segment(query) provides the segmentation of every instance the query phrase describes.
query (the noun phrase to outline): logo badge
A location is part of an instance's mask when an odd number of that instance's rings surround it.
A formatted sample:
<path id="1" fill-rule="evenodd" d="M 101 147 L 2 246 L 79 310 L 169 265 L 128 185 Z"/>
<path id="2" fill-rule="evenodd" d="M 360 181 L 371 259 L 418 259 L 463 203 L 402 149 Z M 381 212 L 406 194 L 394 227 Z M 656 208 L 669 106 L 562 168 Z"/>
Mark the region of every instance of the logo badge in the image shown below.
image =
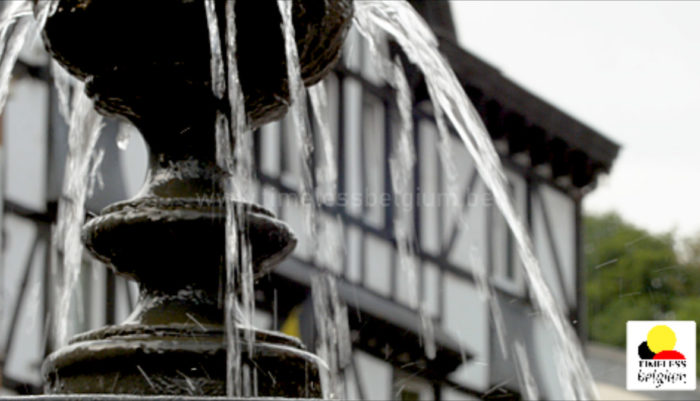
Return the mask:
<path id="1" fill-rule="evenodd" d="M 696 390 L 696 321 L 627 321 L 627 347 L 626 351 L 627 367 L 627 390 L 655 390 L 659 391 L 670 390 Z"/>

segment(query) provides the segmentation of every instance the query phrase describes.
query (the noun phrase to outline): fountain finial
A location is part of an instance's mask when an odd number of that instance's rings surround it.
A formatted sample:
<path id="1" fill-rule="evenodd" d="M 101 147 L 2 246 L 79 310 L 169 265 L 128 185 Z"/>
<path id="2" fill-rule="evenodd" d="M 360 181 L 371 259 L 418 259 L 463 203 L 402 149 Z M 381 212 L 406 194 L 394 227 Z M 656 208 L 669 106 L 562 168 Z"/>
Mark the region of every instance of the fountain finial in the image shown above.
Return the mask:
<path id="1" fill-rule="evenodd" d="M 226 353 L 222 324 L 224 315 L 219 296 L 223 271 L 225 208 L 223 183 L 226 174 L 216 163 L 214 124 L 217 111 L 230 112 L 227 105 L 212 95 L 207 23 L 203 1 L 177 0 L 139 2 L 138 5 L 106 0 L 60 0 L 56 13 L 47 20 L 43 38 L 50 53 L 74 75 L 85 81 L 88 93 L 101 113 L 125 117 L 140 129 L 150 149 L 150 169 L 146 183 L 136 198 L 109 206 L 84 226 L 83 238 L 89 250 L 118 273 L 136 280 L 140 283 L 140 302 L 126 322 L 76 336 L 71 343 L 48 357 L 44 365 L 47 392 L 56 393 L 105 393 L 225 395 Z M 286 111 L 289 99 L 281 21 L 275 0 L 236 1 L 238 65 L 248 120 L 252 127 L 280 118 Z M 253 329 L 256 340 L 253 356 L 242 346 L 242 360 L 249 369 L 264 369 L 258 376 L 258 396 L 320 397 L 317 362 L 297 340 L 278 333 L 242 327 L 237 334 L 245 342 L 245 331 Z M 294 0 L 294 21 L 303 79 L 307 85 L 320 81 L 337 59 L 353 13 L 351 0 Z M 246 210 L 255 274 L 262 275 L 293 250 L 296 240 L 290 228 L 259 205 L 239 203 Z M 225 0 L 216 0 L 220 21 Z"/>

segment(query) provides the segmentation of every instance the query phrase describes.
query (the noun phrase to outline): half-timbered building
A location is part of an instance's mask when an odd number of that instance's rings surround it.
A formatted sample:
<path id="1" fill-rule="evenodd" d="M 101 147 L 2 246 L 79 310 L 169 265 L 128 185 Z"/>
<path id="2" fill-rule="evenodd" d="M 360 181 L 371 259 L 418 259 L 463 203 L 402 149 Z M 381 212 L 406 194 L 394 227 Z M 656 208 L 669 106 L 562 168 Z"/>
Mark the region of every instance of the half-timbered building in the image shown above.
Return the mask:
<path id="1" fill-rule="evenodd" d="M 296 252 L 271 275 L 257 283 L 258 324 L 280 330 L 290 318 L 302 326 L 312 324 L 308 314 L 311 275 L 326 268 L 338 277 L 338 292 L 347 306 L 353 345 L 353 362 L 345 372 L 349 399 L 401 399 L 406 400 L 500 398 L 517 397 L 520 392 L 516 365 L 502 352 L 492 314 L 495 303 L 502 314 L 509 348 L 516 340 L 527 352 L 529 370 L 543 398 L 556 399 L 563 391 L 554 372 L 553 337 L 533 308 L 512 235 L 466 151 L 456 136 L 449 138 L 458 181 L 452 185 L 441 166 L 437 129 L 420 73 L 407 64 L 407 75 L 414 92 L 414 143 L 417 161 L 412 177 L 419 296 L 435 328 L 436 358 L 425 357 L 419 315 L 411 306 L 409 284 L 399 264 L 393 221 L 395 203 L 383 201 L 393 195 L 388 161 L 399 123 L 393 90 L 378 78 L 367 44 L 354 32 L 339 65 L 327 80 L 330 125 L 338 175 L 336 200 L 321 207 L 326 237 L 339 240 L 343 251 L 335 257 L 318 258 L 305 235 L 303 210 L 296 201 L 300 165 L 293 125 L 287 119 L 261 128 L 255 135 L 258 186 L 256 198 L 294 228 L 300 238 Z M 610 170 L 619 147 L 591 128 L 529 92 L 458 45 L 448 2 L 413 2 L 438 35 L 442 49 L 481 116 L 505 167 L 514 203 L 528 227 L 548 285 L 572 325 L 583 334 L 584 319 L 581 211 L 583 196 L 594 188 L 597 176 Z M 25 52 L 16 70 L 11 97 L 3 118 L 4 262 L 0 344 L 4 388 L 20 393 L 39 392 L 41 361 L 54 345 L 46 340 L 54 286 L 51 273 L 56 260 L 49 247 L 63 175 L 67 131 L 48 72 L 48 57 L 36 48 Z M 128 315 L 138 293 L 132 285 L 88 259 L 79 285 L 73 330 L 77 332 L 121 321 Z M 135 194 L 144 178 L 146 161 L 143 141 L 135 136 L 126 151 L 119 151 L 115 143 L 117 124 L 108 124 L 98 146 L 106 151 L 101 169 L 104 188 L 97 187 L 87 207 L 92 211 Z M 496 302 L 490 303 L 484 296 L 474 269 L 483 270 Z M 384 44 L 386 54 L 401 55 L 391 43 Z"/>

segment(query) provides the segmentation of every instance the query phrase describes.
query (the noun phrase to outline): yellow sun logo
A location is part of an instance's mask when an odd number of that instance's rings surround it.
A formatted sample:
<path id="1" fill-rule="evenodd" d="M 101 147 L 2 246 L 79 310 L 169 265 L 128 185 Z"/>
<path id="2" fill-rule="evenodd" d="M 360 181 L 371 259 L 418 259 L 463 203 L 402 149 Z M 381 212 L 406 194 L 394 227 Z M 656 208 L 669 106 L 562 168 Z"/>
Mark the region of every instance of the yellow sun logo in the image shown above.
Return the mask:
<path id="1" fill-rule="evenodd" d="M 650 350 L 655 353 L 660 353 L 660 352 L 674 349 L 677 340 L 674 331 L 669 327 L 665 325 L 657 325 L 650 330 L 647 336 L 647 345 Z"/>

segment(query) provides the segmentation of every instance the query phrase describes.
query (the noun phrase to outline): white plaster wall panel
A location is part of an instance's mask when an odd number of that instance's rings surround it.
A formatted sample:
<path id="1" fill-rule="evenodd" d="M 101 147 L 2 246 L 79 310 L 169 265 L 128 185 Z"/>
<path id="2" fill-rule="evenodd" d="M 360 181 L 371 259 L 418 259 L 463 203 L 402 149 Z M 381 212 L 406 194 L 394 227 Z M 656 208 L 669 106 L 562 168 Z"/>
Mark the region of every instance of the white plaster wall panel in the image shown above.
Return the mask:
<path id="1" fill-rule="evenodd" d="M 94 277 L 91 273 L 95 270 L 105 270 L 104 266 L 92 260 L 86 252 L 83 253 L 83 264 L 72 302 L 76 304 L 77 309 L 76 320 L 76 332 L 82 332 L 90 330 L 104 324 L 105 313 L 104 304 L 97 303 L 93 303 L 93 300 L 98 297 L 102 297 L 106 302 L 104 282 L 101 286 L 94 286 Z M 103 307 L 98 310 L 98 306 Z"/>
<path id="2" fill-rule="evenodd" d="M 35 80 L 23 79 L 14 82 L 5 110 L 3 122 L 3 155 L 7 171 L 2 172 L 5 180 L 5 197 L 36 210 L 45 210 L 46 165 L 47 161 L 47 140 L 46 136 L 48 112 L 47 103 L 48 89 L 46 84 Z"/>
<path id="3" fill-rule="evenodd" d="M 437 145 L 437 133 L 434 124 L 422 120 L 417 127 L 417 131 L 420 136 L 419 140 L 421 145 L 417 150 L 420 175 L 420 191 L 423 195 L 420 199 L 420 236 L 421 234 L 420 243 L 423 250 L 430 253 L 437 254 L 440 250 L 440 236 L 441 232 L 440 221 L 441 208 L 437 201 L 440 199 L 440 187 L 437 179 L 439 172 L 439 165 Z M 428 205 L 429 200 L 433 200 L 432 205 Z"/>
<path id="4" fill-rule="evenodd" d="M 420 273 L 420 260 L 414 255 L 408 258 L 409 262 L 404 266 L 401 265 L 401 261 L 397 253 L 396 262 L 396 296 L 395 300 L 399 303 L 411 308 L 417 308 L 420 294 L 419 285 L 420 287 L 422 279 Z"/>
<path id="5" fill-rule="evenodd" d="M 508 245 L 509 229 L 503 216 L 497 207 L 494 204 L 489 211 L 490 216 L 491 244 L 491 275 L 493 280 L 507 281 L 507 272 L 509 260 L 509 255 L 512 262 L 511 250 L 506 249 Z"/>
<path id="6" fill-rule="evenodd" d="M 361 146 L 362 96 L 361 97 L 362 89 L 360 83 L 351 79 L 344 80 L 345 124 L 344 153 L 345 159 L 345 189 L 346 193 L 341 195 L 348 198 L 355 194 L 362 194 L 363 190 L 363 185 L 361 173 L 361 153 L 363 150 Z M 362 217 L 362 206 L 361 202 L 346 202 L 346 211 L 353 216 Z"/>
<path id="7" fill-rule="evenodd" d="M 279 125 L 283 128 L 280 132 L 280 140 L 282 144 L 282 151 L 284 155 L 281 178 L 284 184 L 298 191 L 300 188 L 301 166 L 302 158 L 299 149 L 299 143 L 297 130 L 291 118 L 288 113 L 285 118 L 279 121 Z"/>
<path id="8" fill-rule="evenodd" d="M 6 214 L 4 224 L 4 233 L 5 249 L 2 255 L 3 261 L 3 267 L 0 271 L 0 286 L 2 293 L 2 302 L 0 302 L 0 339 L 4 344 L 8 331 L 12 313 L 16 307 L 15 301 L 19 292 L 21 282 L 27 257 L 37 230 L 34 225 L 23 219 L 18 218 L 11 214 Z"/>
<path id="9" fill-rule="evenodd" d="M 393 204 L 395 209 L 402 207 L 407 207 L 413 209 L 415 200 L 413 190 L 415 181 L 414 178 L 414 170 L 412 169 L 407 172 L 396 171 L 404 176 L 405 175 L 406 182 L 405 186 L 409 191 L 407 195 L 394 193 L 393 175 L 395 174 L 391 169 L 387 173 L 394 197 Z M 396 146 L 401 135 L 400 131 L 402 124 L 398 113 L 395 109 L 391 109 L 391 120 L 390 124 L 391 130 L 391 142 L 389 152 L 391 158 L 395 157 Z M 416 150 L 412 149 L 415 157 Z M 413 216 L 411 215 L 411 224 L 413 221 Z M 411 147 L 415 144 L 411 141 Z"/>
<path id="10" fill-rule="evenodd" d="M 442 228 L 442 237 L 444 242 L 448 242 L 454 228 L 458 227 L 458 234 L 452 250 L 448 257 L 450 262 L 463 269 L 468 270 L 472 268 L 472 260 L 477 259 L 486 264 L 488 250 L 486 240 L 486 228 L 488 208 L 492 198 L 485 189 L 482 181 L 478 176 L 470 192 L 466 192 L 473 173 L 475 172 L 473 161 L 467 152 L 456 138 L 450 137 L 452 157 L 456 170 L 456 183 L 455 188 L 451 188 L 446 179 L 442 189 L 451 201 L 445 202 L 446 206 L 443 210 L 443 218 L 446 223 Z"/>
<path id="11" fill-rule="evenodd" d="M 328 105 L 327 110 L 326 121 L 328 125 L 331 137 L 335 146 L 334 148 L 334 152 L 337 158 L 339 124 L 339 83 L 335 73 L 330 73 L 323 81 L 326 88 Z"/>
<path id="12" fill-rule="evenodd" d="M 365 38 L 360 36 L 357 40 L 351 43 L 350 46 L 356 46 L 362 58 L 362 66 L 361 71 L 364 78 L 377 85 L 384 85 L 386 81 L 382 76 L 381 72 L 377 66 L 378 56 L 373 53 L 370 43 Z M 389 53 L 388 45 L 388 41 L 375 41 L 376 50 L 384 57 L 387 57 Z"/>
<path id="13" fill-rule="evenodd" d="M 15 379 L 39 384 L 42 382 L 37 369 L 43 360 L 43 340 L 44 328 L 41 323 L 41 305 L 42 287 L 41 283 L 42 275 L 41 268 L 43 264 L 42 258 L 38 257 L 35 261 L 28 286 L 25 295 L 25 299 L 15 332 L 13 351 L 7 357 L 7 367 L 4 374 Z"/>
<path id="14" fill-rule="evenodd" d="M 493 203 L 493 220 L 492 224 L 493 240 L 491 245 L 493 261 L 493 270 L 491 274 L 492 283 L 514 295 L 525 296 L 525 282 L 523 268 L 518 251 L 518 247 L 511 230 L 499 208 Z M 506 174 L 508 178 L 512 200 L 523 226 L 527 227 L 527 185 L 523 177 L 510 171 L 506 170 Z"/>
<path id="15" fill-rule="evenodd" d="M 23 380 L 33 383 L 41 383 L 35 365 L 41 362 L 41 340 L 44 330 L 40 325 L 41 305 L 40 298 L 42 294 L 41 281 L 43 277 L 43 253 L 37 253 L 33 263 L 22 303 L 22 309 L 15 329 L 13 351 L 5 356 L 7 360 L 6 370 L 3 374 L 16 380 Z M 4 344 L 9 334 L 9 325 L 12 314 L 17 306 L 16 302 L 25 270 L 28 255 L 36 231 L 32 225 L 8 214 L 5 219 L 5 227 L 7 235 L 7 246 L 4 258 L 5 265 L 0 284 L 3 288 L 3 303 L 0 315 L 2 323 L 2 339 Z M 43 251 L 43 246 L 39 246 L 37 251 Z"/>
<path id="16" fill-rule="evenodd" d="M 455 181 L 452 185 L 444 174 L 441 180 L 439 190 L 452 197 L 453 202 L 447 202 L 443 212 L 445 217 L 445 221 L 452 221 L 456 215 L 461 215 L 462 211 L 459 207 L 465 195 L 465 193 L 473 173 L 476 171 L 473 160 L 458 138 L 451 135 L 449 141 L 450 157 L 455 169 Z M 482 203 L 483 199 L 471 194 L 467 194 L 468 206 L 478 203 Z M 447 236 L 452 227 L 446 226 L 443 229 L 443 237 Z"/>
<path id="17" fill-rule="evenodd" d="M 107 302 L 105 290 L 106 286 L 106 267 L 101 263 L 93 258 L 88 252 L 84 250 L 79 280 L 74 289 L 71 300 L 70 331 L 75 334 L 106 326 L 106 308 Z M 123 278 L 117 277 L 115 281 L 115 322 L 119 323 L 127 317 L 130 312 L 126 302 Z M 93 275 L 94 270 L 99 273 Z"/>
<path id="18" fill-rule="evenodd" d="M 358 383 L 354 373 L 354 369 L 350 368 L 345 370 L 345 387 L 346 393 L 345 395 L 347 400 L 359 400 L 363 399 L 360 392 L 358 388 Z"/>
<path id="19" fill-rule="evenodd" d="M 129 141 L 128 147 L 124 150 L 120 152 L 121 158 L 121 167 L 124 184 L 124 188 L 127 198 L 134 197 L 143 186 L 147 172 L 148 158 L 147 146 L 142 136 L 138 131 L 134 131 Z"/>
<path id="20" fill-rule="evenodd" d="M 279 124 L 278 122 L 274 122 L 261 127 L 259 133 L 258 132 L 261 151 L 261 159 L 257 162 L 262 173 L 275 177 L 278 176 L 281 170 L 281 160 L 279 156 L 281 142 Z"/>
<path id="21" fill-rule="evenodd" d="M 553 188 L 543 185 L 540 189 L 540 194 L 547 208 L 554 241 L 562 268 L 563 275 L 566 287 L 566 292 L 570 305 L 575 305 L 576 301 L 576 213 L 575 203 L 571 198 Z"/>
<path id="22" fill-rule="evenodd" d="M 253 326 L 257 328 L 277 330 L 281 322 L 274 322 L 274 315 L 270 313 L 260 309 L 256 309 L 253 318 Z"/>
<path id="23" fill-rule="evenodd" d="M 384 122 L 385 112 L 383 103 L 374 96 L 366 94 L 363 99 L 364 104 L 363 125 L 363 149 L 367 177 L 364 183 L 365 196 L 364 201 L 366 209 L 365 220 L 368 224 L 378 228 L 383 227 L 385 215 L 385 204 L 383 200 L 385 192 L 384 183 L 388 173 L 384 171 L 385 155 L 385 126 Z M 361 167 L 360 163 L 355 167 Z"/>
<path id="24" fill-rule="evenodd" d="M 356 351 L 354 354 L 354 362 L 357 364 L 358 380 L 362 387 L 366 399 L 371 400 L 388 400 L 393 399 L 392 394 L 392 379 L 393 369 L 391 365 L 381 360 L 362 352 Z"/>
<path id="25" fill-rule="evenodd" d="M 457 371 L 450 375 L 450 378 L 460 384 L 478 389 L 487 389 L 489 382 L 488 364 L 490 356 L 489 348 L 490 332 L 488 306 L 479 293 L 477 288 L 469 282 L 446 272 L 443 278 L 444 282 L 444 298 L 445 314 L 442 321 L 444 330 L 464 346 L 465 351 L 473 354 L 473 360 L 461 366 Z"/>
<path id="26" fill-rule="evenodd" d="M 568 391 L 566 391 L 565 386 L 568 380 L 562 380 L 561 374 L 565 368 L 562 364 L 561 359 L 561 353 L 557 348 L 557 338 L 550 324 L 546 322 L 540 317 L 533 318 L 533 331 L 531 347 L 538 351 L 535 353 L 528 353 L 530 363 L 534 365 L 533 369 L 542 373 L 537 375 L 536 379 L 539 387 L 540 394 L 548 399 L 574 399 L 571 397 L 567 397 Z"/>
<path id="27" fill-rule="evenodd" d="M 449 255 L 448 260 L 460 268 L 468 271 L 473 269 L 478 264 L 486 265 L 488 258 L 488 247 L 486 231 L 488 221 L 487 218 L 489 210 L 490 197 L 481 181 L 477 180 L 473 190 L 469 196 L 465 208 L 465 212 L 460 215 L 460 219 L 453 218 L 447 221 L 452 223 L 445 226 L 450 228 L 450 231 L 455 224 L 459 229 L 451 252 Z M 445 240 L 449 240 L 449 230 Z"/>
<path id="28" fill-rule="evenodd" d="M 366 273 L 365 284 L 368 288 L 377 292 L 385 296 L 390 296 L 391 292 L 391 271 L 393 248 L 389 242 L 371 235 L 366 235 L 364 239 L 365 243 L 365 265 Z"/>
<path id="29" fill-rule="evenodd" d="M 423 305 L 427 314 L 432 317 L 436 317 L 440 314 L 439 307 L 440 297 L 442 296 L 440 289 L 440 279 L 441 281 L 440 269 L 437 265 L 427 262 L 423 262 L 423 273 L 422 278 L 423 286 Z"/>
<path id="30" fill-rule="evenodd" d="M 331 216 L 326 213 L 319 213 L 318 216 L 320 223 L 317 235 L 318 249 L 315 253 L 314 257 L 318 265 L 327 269 L 339 275 L 342 275 L 343 265 L 340 261 L 342 261 L 345 251 L 344 226 L 339 218 Z"/>
<path id="31" fill-rule="evenodd" d="M 276 188 L 271 186 L 265 185 L 263 187 L 261 201 L 262 205 L 277 215 L 279 215 L 280 211 L 280 207 L 281 199 L 279 193 Z"/>
<path id="32" fill-rule="evenodd" d="M 107 271 L 105 267 L 100 266 L 96 263 L 92 266 L 88 267 L 82 274 L 82 278 L 90 288 L 94 289 L 90 294 L 89 303 L 90 301 L 89 314 L 90 328 L 98 328 L 105 325 L 106 296 L 105 291 Z"/>
<path id="33" fill-rule="evenodd" d="M 503 319 L 508 337 L 507 351 L 508 357 L 504 356 L 497 341 L 491 343 L 491 356 L 489 365 L 492 384 L 505 383 L 506 388 L 517 391 L 521 385 L 518 370 L 527 367 L 529 373 L 536 383 L 539 399 L 562 399 L 561 394 L 557 387 L 557 373 L 558 366 L 554 364 L 555 358 L 561 354 L 556 347 L 556 343 L 551 326 L 543 321 L 532 309 L 532 305 L 518 301 L 514 301 L 510 298 L 499 294 L 496 299 L 503 314 Z M 519 341 L 525 351 L 525 359 L 521 364 L 516 363 L 514 356 L 514 341 Z"/>
<path id="34" fill-rule="evenodd" d="M 243 193 L 243 199 L 252 202 L 260 203 L 263 200 L 261 199 L 263 186 L 259 180 L 255 179 L 251 181 L 250 186 L 249 193 Z"/>
<path id="35" fill-rule="evenodd" d="M 129 304 L 128 280 L 122 277 L 118 276 L 115 281 L 116 281 L 116 314 L 115 312 L 116 320 L 115 318 L 116 323 L 120 323 L 126 320 L 131 313 L 132 309 Z M 99 269 L 107 269 L 107 267 L 100 263 Z"/>
<path id="36" fill-rule="evenodd" d="M 130 293 L 134 302 L 133 301 L 134 306 L 137 303 L 140 296 L 139 291 L 139 286 L 136 281 L 131 280 L 127 280 L 127 285 L 129 288 L 129 295 Z"/>
<path id="37" fill-rule="evenodd" d="M 315 171 L 312 172 L 315 176 L 317 180 L 317 187 L 315 191 L 318 201 L 327 204 L 333 204 L 337 193 L 336 188 L 331 188 L 326 185 L 321 186 L 321 167 L 325 166 L 327 160 L 331 162 L 331 168 L 337 172 L 338 150 L 338 95 L 337 80 L 333 74 L 329 74 L 322 82 L 314 85 L 314 88 L 322 85 L 326 91 L 326 107 L 320 110 L 320 116 L 324 121 L 328 131 L 325 134 L 326 138 L 322 134 L 321 127 L 318 122 L 316 112 L 313 108 L 312 103 L 309 101 L 310 124 L 314 141 L 314 149 L 313 154 Z M 331 151 L 327 154 L 326 139 Z M 321 192 L 326 189 L 330 189 L 334 192 Z"/>
<path id="38" fill-rule="evenodd" d="M 282 213 L 280 219 L 287 223 L 298 238 L 298 242 L 293 254 L 303 260 L 310 261 L 312 256 L 311 242 L 308 234 L 307 223 L 308 217 L 305 208 L 300 203 L 298 199 L 289 197 L 285 197 L 282 203 Z"/>
<path id="39" fill-rule="evenodd" d="M 360 71 L 362 67 L 362 47 L 360 44 L 363 40 L 356 28 L 352 27 L 349 31 L 346 40 L 344 47 L 343 45 L 342 54 L 343 62 L 345 66 L 356 71 Z"/>
<path id="40" fill-rule="evenodd" d="M 544 278 L 555 299 L 560 300 L 565 300 L 564 295 L 557 274 L 555 261 L 554 261 L 547 236 L 546 228 L 544 222 L 544 218 L 542 213 L 541 200 L 539 196 L 533 196 L 533 238 L 536 256 L 541 266 Z M 564 310 L 566 309 L 562 302 L 557 305 Z M 539 191 L 539 189 L 534 190 Z"/>
<path id="41" fill-rule="evenodd" d="M 362 231 L 358 228 L 348 224 L 346 231 L 346 257 L 347 269 L 346 278 L 352 282 L 358 283 L 361 278 L 361 269 L 364 262 L 362 259 L 361 249 L 363 240 Z"/>

